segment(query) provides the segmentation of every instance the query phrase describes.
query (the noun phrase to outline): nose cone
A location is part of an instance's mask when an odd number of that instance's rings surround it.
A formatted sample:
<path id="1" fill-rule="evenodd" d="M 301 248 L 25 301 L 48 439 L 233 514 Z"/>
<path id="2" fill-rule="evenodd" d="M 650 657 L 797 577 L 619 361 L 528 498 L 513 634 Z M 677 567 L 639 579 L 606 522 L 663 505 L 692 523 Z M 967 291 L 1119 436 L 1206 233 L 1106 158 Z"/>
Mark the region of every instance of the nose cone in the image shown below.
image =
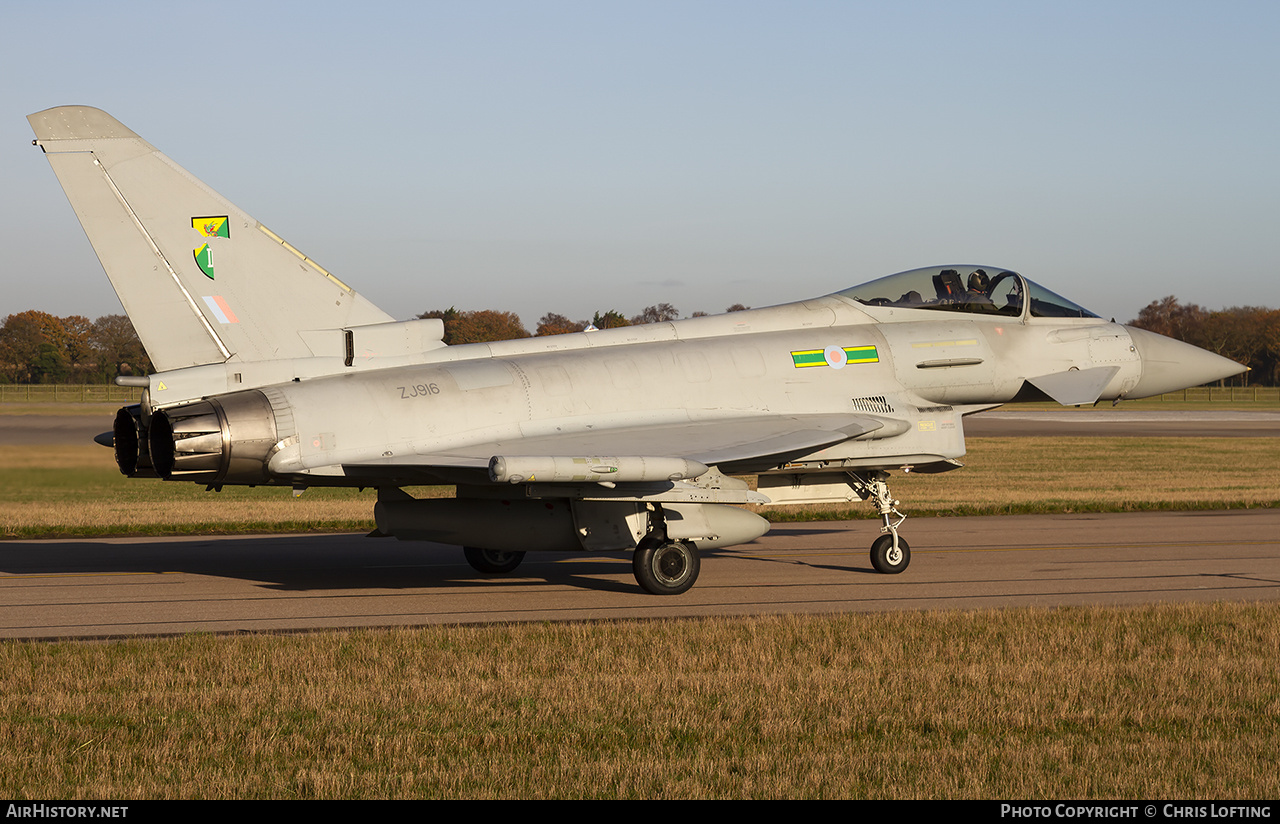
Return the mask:
<path id="1" fill-rule="evenodd" d="M 1247 371 L 1247 367 L 1201 348 L 1139 328 L 1126 327 L 1141 360 L 1142 366 L 1141 377 L 1137 384 L 1126 396 L 1130 398 L 1142 398 L 1192 387 L 1229 377 Z"/>

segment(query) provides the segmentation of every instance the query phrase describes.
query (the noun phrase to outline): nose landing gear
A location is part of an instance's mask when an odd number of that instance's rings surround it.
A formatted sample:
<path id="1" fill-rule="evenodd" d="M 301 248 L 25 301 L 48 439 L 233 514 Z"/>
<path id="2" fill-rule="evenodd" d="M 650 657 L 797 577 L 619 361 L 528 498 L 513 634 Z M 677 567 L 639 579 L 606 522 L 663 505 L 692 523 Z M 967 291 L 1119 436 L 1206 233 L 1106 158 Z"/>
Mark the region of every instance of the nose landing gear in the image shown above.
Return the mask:
<path id="1" fill-rule="evenodd" d="M 863 475 L 851 473 L 850 485 L 862 499 L 870 501 L 876 509 L 882 520 L 881 535 L 872 545 L 870 555 L 872 565 L 879 572 L 886 574 L 898 574 L 906 569 L 910 561 L 910 548 L 907 542 L 898 535 L 898 528 L 907 517 L 895 508 L 899 502 L 891 497 L 887 483 L 888 473 L 881 471 L 873 471 Z"/>

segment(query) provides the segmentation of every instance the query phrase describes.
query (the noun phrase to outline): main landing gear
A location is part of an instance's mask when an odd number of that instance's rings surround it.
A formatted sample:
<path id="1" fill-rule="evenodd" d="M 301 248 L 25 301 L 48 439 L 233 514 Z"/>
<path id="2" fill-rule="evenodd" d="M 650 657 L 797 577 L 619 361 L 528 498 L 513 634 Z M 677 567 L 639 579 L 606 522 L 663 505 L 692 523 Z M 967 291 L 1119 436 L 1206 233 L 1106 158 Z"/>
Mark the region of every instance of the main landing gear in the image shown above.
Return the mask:
<path id="1" fill-rule="evenodd" d="M 873 542 L 870 554 L 871 564 L 878 572 L 886 574 L 898 574 L 906 569 L 910 561 L 910 548 L 906 540 L 898 536 L 898 528 L 907 517 L 895 508 L 899 502 L 891 497 L 887 483 L 888 474 L 882 471 L 875 471 L 862 475 L 851 473 L 850 485 L 860 497 L 871 502 L 882 519 L 881 536 Z"/>
<path id="2" fill-rule="evenodd" d="M 696 547 L 691 543 L 681 541 L 655 540 L 647 543 L 642 541 L 633 556 L 633 572 L 638 583 L 649 593 L 659 595 L 679 595 L 689 590 L 696 582 L 700 569 L 700 561 Z"/>
<path id="3" fill-rule="evenodd" d="M 652 539 L 642 543 L 633 554 L 633 573 L 640 586 L 653 595 L 679 595 L 689 590 L 697 580 L 700 569 L 699 555 L 695 545 L 690 542 Z M 484 574 L 502 574 L 511 572 L 519 566 L 526 552 L 493 550 L 464 546 L 465 559 L 474 569 Z"/>

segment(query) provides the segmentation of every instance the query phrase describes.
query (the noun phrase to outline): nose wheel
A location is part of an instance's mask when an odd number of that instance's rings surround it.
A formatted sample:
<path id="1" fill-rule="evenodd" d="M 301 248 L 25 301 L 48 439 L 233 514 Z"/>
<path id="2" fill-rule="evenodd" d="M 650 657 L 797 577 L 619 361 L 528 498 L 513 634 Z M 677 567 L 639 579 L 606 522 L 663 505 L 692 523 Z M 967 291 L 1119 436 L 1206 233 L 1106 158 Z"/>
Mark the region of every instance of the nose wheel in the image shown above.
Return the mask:
<path id="1" fill-rule="evenodd" d="M 895 534 L 879 536 L 872 545 L 870 555 L 872 565 L 879 572 L 885 574 L 898 574 L 906 569 L 910 561 L 910 549 L 908 543 L 903 539 Z"/>

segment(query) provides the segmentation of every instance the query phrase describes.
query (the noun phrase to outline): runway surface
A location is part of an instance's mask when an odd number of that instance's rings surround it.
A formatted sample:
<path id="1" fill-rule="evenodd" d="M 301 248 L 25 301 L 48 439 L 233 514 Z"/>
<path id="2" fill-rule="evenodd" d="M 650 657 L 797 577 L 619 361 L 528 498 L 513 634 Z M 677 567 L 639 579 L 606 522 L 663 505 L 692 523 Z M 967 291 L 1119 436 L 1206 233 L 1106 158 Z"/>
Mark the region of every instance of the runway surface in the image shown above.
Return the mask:
<path id="1" fill-rule="evenodd" d="M 867 550 L 878 531 L 875 521 L 781 524 L 753 544 L 704 553 L 701 579 L 691 592 L 671 599 L 641 593 L 626 555 L 530 554 L 517 573 L 503 578 L 481 576 L 465 564 L 458 548 L 349 535 L 0 542 L 0 638 L 114 637 L 194 632 L 303 631 L 323 628 L 505 621 L 610 619 L 749 614 L 1092 604 L 1131 604 L 1193 600 L 1280 600 L 1280 511 L 1244 511 L 910 519 L 903 530 L 914 556 L 905 574 L 887 577 L 871 571 Z M 1009 407 L 965 418 L 967 436 L 1141 436 L 1280 437 L 1280 412 L 1129 411 L 1122 409 L 1035 411 Z M 0 444 L 85 444 L 110 427 L 111 415 L 97 410 L 84 415 L 0 415 Z"/>
<path id="2" fill-rule="evenodd" d="M 348 535 L 2 542 L 0 550 L 0 638 L 113 637 L 195 632 L 302 631 L 323 628 L 546 620 L 571 620 L 1035 606 L 1143 604 L 1162 602 L 1280 600 L 1280 510 L 1238 511 L 911 519 L 903 528 L 912 548 L 912 563 L 904 574 L 886 577 L 871 570 L 867 549 L 878 531 L 875 521 L 782 524 L 753 544 L 704 553 L 701 577 L 693 590 L 677 598 L 646 595 L 634 582 L 628 557 L 561 553 L 531 554 L 516 572 L 506 577 L 482 576 L 465 564 L 457 548 Z"/>
<path id="3" fill-rule="evenodd" d="M 6 414 L 0 415 L 0 445 L 67 445 L 90 444 L 96 435 L 112 430 L 115 412 L 103 410 L 80 414 L 56 414 L 46 413 Z"/>

